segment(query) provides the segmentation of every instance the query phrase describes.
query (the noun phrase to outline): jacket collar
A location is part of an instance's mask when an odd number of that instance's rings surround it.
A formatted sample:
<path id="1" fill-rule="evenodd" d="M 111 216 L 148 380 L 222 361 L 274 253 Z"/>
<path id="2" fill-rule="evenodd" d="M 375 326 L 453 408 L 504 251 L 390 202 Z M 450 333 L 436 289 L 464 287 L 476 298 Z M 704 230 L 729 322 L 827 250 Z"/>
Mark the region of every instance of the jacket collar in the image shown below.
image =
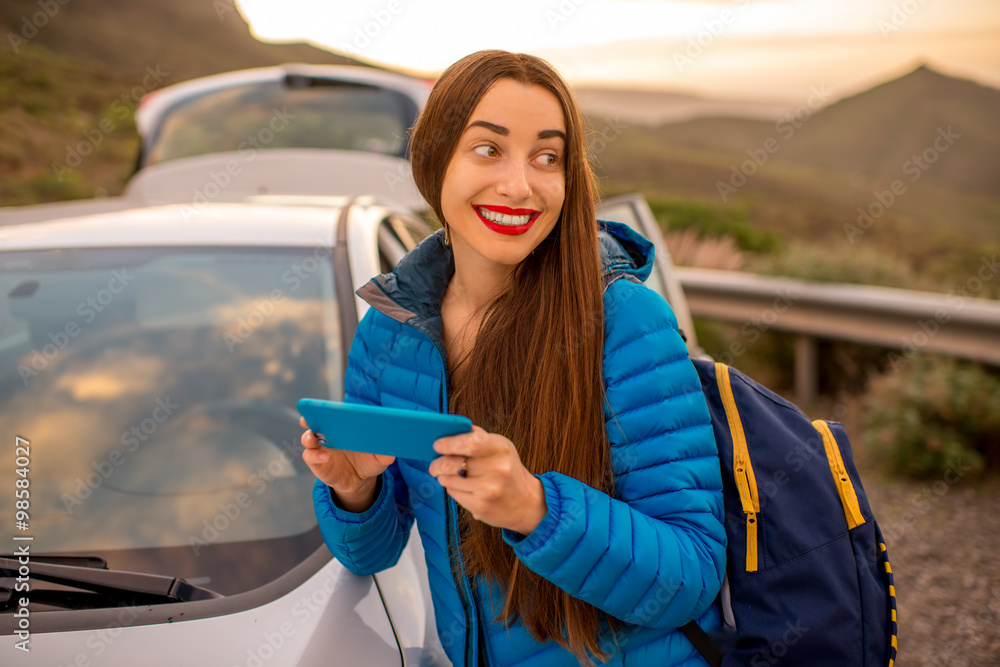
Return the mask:
<path id="1" fill-rule="evenodd" d="M 440 318 L 441 301 L 455 269 L 451 247 L 445 244 L 443 229 L 425 239 L 402 259 L 393 272 L 376 276 L 356 293 L 374 308 L 397 321 L 411 324 L 424 331 L 438 344 L 442 340 Z M 599 244 L 604 276 L 615 274 L 630 276 L 644 282 L 652 270 L 654 258 L 653 244 L 626 225 L 617 222 L 599 221 Z"/>

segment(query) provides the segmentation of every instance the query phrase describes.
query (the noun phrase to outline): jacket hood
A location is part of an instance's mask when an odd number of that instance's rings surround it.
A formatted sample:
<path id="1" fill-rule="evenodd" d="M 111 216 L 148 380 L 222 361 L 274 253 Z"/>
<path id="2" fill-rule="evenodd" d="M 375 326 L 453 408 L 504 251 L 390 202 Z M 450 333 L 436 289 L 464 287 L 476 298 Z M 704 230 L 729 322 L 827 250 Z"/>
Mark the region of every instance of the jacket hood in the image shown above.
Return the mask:
<path id="1" fill-rule="evenodd" d="M 599 220 L 599 240 L 603 269 L 602 274 L 606 276 L 612 273 L 622 273 L 630 275 L 643 282 L 649 277 L 653 267 L 655 254 L 653 244 L 639 233 L 623 223 Z"/>
<path id="2" fill-rule="evenodd" d="M 434 320 L 440 318 L 441 300 L 455 269 L 454 260 L 451 248 L 445 244 L 443 229 L 425 239 L 400 260 L 393 272 L 377 276 L 357 291 L 358 295 L 371 305 L 397 321 L 404 322 L 415 316 L 423 320 Z M 599 221 L 599 249 L 603 265 L 602 274 L 606 276 L 613 273 L 630 275 L 642 282 L 651 274 L 654 258 L 654 248 L 652 243 L 625 224 L 611 221 Z"/>

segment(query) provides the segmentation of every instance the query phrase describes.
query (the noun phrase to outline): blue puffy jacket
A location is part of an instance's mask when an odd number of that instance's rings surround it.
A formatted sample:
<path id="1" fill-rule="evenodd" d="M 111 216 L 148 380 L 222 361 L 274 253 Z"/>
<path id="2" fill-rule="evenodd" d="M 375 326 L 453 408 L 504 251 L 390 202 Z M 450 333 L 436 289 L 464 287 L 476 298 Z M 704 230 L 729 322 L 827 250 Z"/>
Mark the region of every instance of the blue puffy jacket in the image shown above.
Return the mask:
<path id="1" fill-rule="evenodd" d="M 606 274 L 615 276 L 604 292 L 605 330 L 603 371 L 606 393 L 605 420 L 617 498 L 554 471 L 541 474 L 548 514 L 527 537 L 506 530 L 503 537 L 526 566 L 570 593 L 627 623 L 619 633 L 604 632 L 603 645 L 613 665 L 705 665 L 678 627 L 695 618 L 708 630 L 721 624 L 716 598 L 725 571 L 725 538 L 719 460 L 705 400 L 670 306 L 656 293 L 628 277 L 644 281 L 652 268 L 652 244 L 623 225 L 602 222 L 601 249 Z M 571 653 L 554 642 L 537 643 L 520 623 L 509 628 L 493 621 L 502 607 L 482 578 L 469 578 L 462 569 L 457 507 L 427 470 L 427 463 L 399 458 L 385 471 L 374 506 L 361 513 L 345 512 L 332 501 L 330 489 L 317 479 L 314 502 L 321 532 L 333 555 L 355 574 L 372 574 L 394 565 L 405 547 L 414 518 L 424 547 L 439 637 L 454 665 L 537 665 L 547 667 L 578 664 Z M 440 233 L 430 236 L 401 261 L 394 273 L 378 276 L 357 292 L 372 306 L 360 323 L 350 353 L 345 379 L 345 401 L 440 412 L 447 411 L 447 386 L 440 303 L 455 265 Z"/>

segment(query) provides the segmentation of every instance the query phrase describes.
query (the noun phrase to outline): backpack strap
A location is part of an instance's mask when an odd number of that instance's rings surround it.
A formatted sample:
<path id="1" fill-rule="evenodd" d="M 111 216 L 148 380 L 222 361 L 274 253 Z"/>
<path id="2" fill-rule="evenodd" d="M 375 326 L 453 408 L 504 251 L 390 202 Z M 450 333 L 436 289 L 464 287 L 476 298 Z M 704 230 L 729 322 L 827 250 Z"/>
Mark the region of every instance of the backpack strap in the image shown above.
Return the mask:
<path id="1" fill-rule="evenodd" d="M 709 634 L 694 621 L 690 621 L 685 625 L 679 628 L 696 649 L 711 667 L 721 667 L 723 656 L 723 652 Z"/>

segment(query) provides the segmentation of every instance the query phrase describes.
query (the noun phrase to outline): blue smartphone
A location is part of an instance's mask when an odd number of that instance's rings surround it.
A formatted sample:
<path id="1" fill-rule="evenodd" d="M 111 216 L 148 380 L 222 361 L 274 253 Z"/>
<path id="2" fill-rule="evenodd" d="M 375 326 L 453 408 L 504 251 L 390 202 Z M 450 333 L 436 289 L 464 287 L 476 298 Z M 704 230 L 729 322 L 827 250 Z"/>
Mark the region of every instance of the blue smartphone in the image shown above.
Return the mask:
<path id="1" fill-rule="evenodd" d="M 327 441 L 325 447 L 427 461 L 431 461 L 439 455 L 433 449 L 433 442 L 439 438 L 472 431 L 472 422 L 466 416 L 347 403 L 318 399 L 302 398 L 297 403 L 298 410 L 316 436 Z"/>

